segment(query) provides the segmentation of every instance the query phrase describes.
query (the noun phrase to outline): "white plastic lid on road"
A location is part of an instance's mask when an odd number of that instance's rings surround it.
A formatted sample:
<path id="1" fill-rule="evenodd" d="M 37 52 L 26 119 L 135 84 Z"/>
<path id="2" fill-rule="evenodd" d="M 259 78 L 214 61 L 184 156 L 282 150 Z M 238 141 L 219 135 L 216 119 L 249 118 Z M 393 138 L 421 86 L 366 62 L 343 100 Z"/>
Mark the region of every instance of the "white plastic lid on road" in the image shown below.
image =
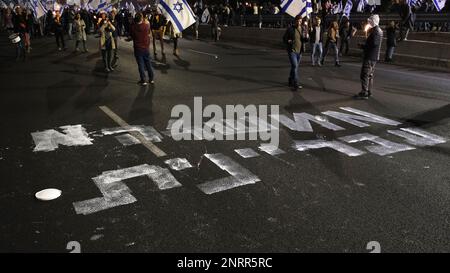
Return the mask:
<path id="1" fill-rule="evenodd" d="M 45 189 L 40 191 L 35 194 L 35 196 L 38 200 L 47 201 L 53 200 L 56 199 L 61 196 L 62 191 L 57 189 L 51 188 L 47 189 Z"/>

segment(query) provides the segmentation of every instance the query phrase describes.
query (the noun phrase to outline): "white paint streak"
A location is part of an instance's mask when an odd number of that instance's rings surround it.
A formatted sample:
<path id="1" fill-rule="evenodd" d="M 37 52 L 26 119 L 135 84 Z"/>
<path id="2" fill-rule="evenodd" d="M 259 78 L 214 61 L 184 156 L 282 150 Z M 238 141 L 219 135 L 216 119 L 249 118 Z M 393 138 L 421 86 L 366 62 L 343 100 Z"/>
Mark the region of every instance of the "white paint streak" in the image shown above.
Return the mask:
<path id="1" fill-rule="evenodd" d="M 234 151 L 239 155 L 244 158 L 251 158 L 259 156 L 259 154 L 252 149 L 250 148 L 246 148 L 242 149 L 235 149 Z"/>
<path id="2" fill-rule="evenodd" d="M 131 135 L 129 134 L 122 134 L 124 135 L 119 135 L 114 137 L 124 146 L 128 146 L 133 145 L 140 144 L 140 141 Z"/>
<path id="3" fill-rule="evenodd" d="M 196 186 L 206 194 L 211 194 L 231 189 L 237 187 L 255 183 L 261 181 L 258 177 L 234 161 L 230 158 L 222 154 L 218 153 L 219 154 L 205 154 L 205 157 L 212 161 L 216 165 L 221 169 L 229 173 L 231 176 L 210 181 L 209 181 Z"/>
<path id="4" fill-rule="evenodd" d="M 403 151 L 413 150 L 415 148 L 411 146 L 390 141 L 371 134 L 365 133 L 361 133 L 363 134 L 358 134 L 339 138 L 339 139 L 348 143 L 353 143 L 365 141 L 369 141 L 378 144 L 378 145 L 365 146 L 366 149 L 371 152 L 377 154 L 381 156 L 387 155 Z"/>
<path id="5" fill-rule="evenodd" d="M 427 146 L 431 146 L 444 143 L 448 140 L 440 136 L 430 133 L 418 128 L 414 127 L 410 127 L 408 128 L 400 128 L 400 130 L 388 130 L 388 133 L 404 138 L 409 143 L 421 147 Z"/>
<path id="6" fill-rule="evenodd" d="M 160 190 L 164 190 L 181 186 L 181 185 L 171 174 L 169 170 L 158 166 L 152 166 L 145 164 L 123 169 L 102 172 L 102 175 L 92 178 L 92 179 L 102 194 L 104 196 L 72 203 L 77 214 L 87 215 L 107 209 L 119 206 L 130 204 L 136 202 L 137 200 L 131 193 L 131 191 L 122 180 L 143 176 L 148 176 Z"/>
<path id="7" fill-rule="evenodd" d="M 278 146 L 275 146 L 267 144 L 262 144 L 262 145 L 258 147 L 258 149 L 268 154 L 273 156 L 281 154 L 284 154 L 285 152 L 277 147 Z"/>
<path id="8" fill-rule="evenodd" d="M 108 135 L 119 134 L 127 132 L 134 132 L 132 131 L 139 132 L 147 141 L 156 142 L 161 142 L 162 136 L 151 126 L 142 126 L 144 125 L 132 126 L 128 125 L 128 126 L 119 127 L 103 129 L 102 130 L 103 135 Z"/>
<path id="9" fill-rule="evenodd" d="M 178 171 L 193 167 L 187 159 L 183 158 L 173 158 L 175 159 L 171 159 L 164 161 L 165 164 L 169 166 L 170 169 Z"/>
<path id="10" fill-rule="evenodd" d="M 63 134 L 53 129 L 43 131 L 39 132 L 40 131 L 31 133 L 33 140 L 35 144 L 34 152 L 38 152 L 43 151 L 45 152 L 52 151 L 58 148 L 59 145 L 70 146 L 79 146 L 92 145 L 93 139 L 89 138 L 87 133 L 85 129 L 82 125 L 68 125 L 66 126 L 61 126 L 60 128 L 63 132 Z"/>
<path id="11" fill-rule="evenodd" d="M 305 141 L 295 141 L 293 146 L 296 150 L 301 151 L 302 151 L 325 148 L 330 148 L 342 153 L 346 154 L 348 156 L 352 157 L 359 156 L 366 153 L 362 151 L 354 148 L 350 146 L 338 141 L 314 140 L 307 140 Z"/>
<path id="12" fill-rule="evenodd" d="M 286 127 L 293 131 L 306 132 L 314 132 L 312 127 L 311 122 L 313 122 L 333 131 L 346 130 L 341 127 L 326 120 L 317 119 L 316 117 L 310 114 L 306 113 L 293 113 L 294 120 L 290 119 L 285 115 L 269 115 L 273 118 L 278 121 Z"/>

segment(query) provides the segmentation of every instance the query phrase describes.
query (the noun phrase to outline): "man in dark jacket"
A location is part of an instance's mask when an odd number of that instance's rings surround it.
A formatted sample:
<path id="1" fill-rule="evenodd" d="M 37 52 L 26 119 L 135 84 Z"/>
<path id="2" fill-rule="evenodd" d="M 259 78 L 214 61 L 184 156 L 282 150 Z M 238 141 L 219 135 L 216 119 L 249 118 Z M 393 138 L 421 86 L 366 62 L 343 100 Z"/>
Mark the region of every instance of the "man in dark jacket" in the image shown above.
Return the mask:
<path id="1" fill-rule="evenodd" d="M 394 21 L 391 21 L 387 28 L 386 29 L 386 34 L 387 38 L 386 43 L 386 47 L 385 62 L 391 62 L 393 57 L 394 52 L 396 45 L 396 33 L 397 27 Z"/>
<path id="2" fill-rule="evenodd" d="M 283 41 L 287 46 L 287 51 L 291 66 L 290 75 L 288 80 L 289 86 L 292 86 L 295 90 L 303 88 L 299 85 L 298 72 L 298 68 L 301 58 L 303 52 L 302 39 L 302 34 L 301 25 L 302 19 L 300 15 L 296 15 L 293 25 L 287 29 L 283 37 Z"/>
<path id="3" fill-rule="evenodd" d="M 371 96 L 371 92 L 373 84 L 374 73 L 376 62 L 379 60 L 382 41 L 383 37 L 383 33 L 379 25 L 379 16 L 375 14 L 368 19 L 368 23 L 370 27 L 368 31 L 368 37 L 365 43 L 359 46 L 364 50 L 364 55 L 360 78 L 361 80 L 362 88 L 361 92 L 354 96 L 357 99 L 367 99 Z"/>
<path id="4" fill-rule="evenodd" d="M 400 0 L 399 13 L 401 19 L 400 36 L 399 41 L 406 41 L 409 33 L 414 27 L 416 15 L 415 14 L 415 8 L 411 5 L 408 4 L 406 0 Z"/>

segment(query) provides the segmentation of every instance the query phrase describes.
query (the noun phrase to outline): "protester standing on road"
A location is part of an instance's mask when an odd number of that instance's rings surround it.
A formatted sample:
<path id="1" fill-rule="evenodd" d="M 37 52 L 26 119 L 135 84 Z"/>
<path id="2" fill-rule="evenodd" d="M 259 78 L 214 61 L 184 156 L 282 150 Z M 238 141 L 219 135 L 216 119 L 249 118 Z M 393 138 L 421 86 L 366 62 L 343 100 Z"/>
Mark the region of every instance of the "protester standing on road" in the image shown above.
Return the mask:
<path id="1" fill-rule="evenodd" d="M 385 62 L 391 62 L 392 60 L 396 45 L 396 33 L 397 27 L 394 21 L 391 21 L 389 25 L 386 29 L 386 37 L 387 35 L 386 47 Z"/>
<path id="2" fill-rule="evenodd" d="M 300 15 L 297 15 L 294 20 L 294 24 L 287 29 L 283 37 L 283 41 L 287 46 L 287 50 L 289 59 L 291 66 L 290 73 L 288 81 L 288 85 L 292 87 L 296 90 L 303 88 L 299 83 L 298 71 L 298 67 L 300 63 L 303 50 L 302 41 L 302 33 L 301 35 L 302 30 L 301 26 L 302 18 Z"/>
<path id="3" fill-rule="evenodd" d="M 156 50 L 156 40 L 157 38 L 160 42 L 161 50 L 161 54 L 164 55 L 165 54 L 164 49 L 164 43 L 163 39 L 166 27 L 166 20 L 162 14 L 161 14 L 157 8 L 154 8 L 153 11 L 150 24 L 152 33 L 153 35 L 153 45 L 154 57 L 156 58 L 157 55 Z"/>
<path id="4" fill-rule="evenodd" d="M 145 69 L 148 73 L 148 80 L 152 85 L 154 82 L 154 75 L 153 70 L 151 64 L 151 59 L 149 50 L 150 42 L 150 36 L 151 30 L 150 25 L 148 21 L 144 19 L 142 13 L 137 13 L 135 17 L 135 23 L 131 26 L 130 35 L 131 36 L 127 41 L 133 40 L 134 53 L 138 67 L 140 78 L 139 84 L 143 86 L 147 85 L 148 83 L 145 76 Z"/>
<path id="5" fill-rule="evenodd" d="M 79 13 L 75 15 L 74 25 L 76 34 L 76 51 L 79 51 L 79 44 L 82 43 L 83 45 L 83 52 L 88 52 L 87 48 L 86 47 L 86 43 L 87 37 L 85 29 L 86 29 L 86 24 L 84 20 L 82 19 L 80 14 Z"/>
<path id="6" fill-rule="evenodd" d="M 113 32 L 113 36 L 115 47 L 113 51 L 113 58 L 112 63 L 111 63 L 113 68 L 117 67 L 117 63 L 119 58 L 118 53 L 118 49 L 119 43 L 118 45 L 119 39 L 118 25 L 117 16 L 117 10 L 114 8 L 113 8 L 110 14 L 109 20 L 111 24 L 115 27 L 115 30 Z"/>
<path id="7" fill-rule="evenodd" d="M 346 20 L 340 30 L 340 38 L 341 42 L 339 51 L 342 57 L 343 54 L 348 55 L 349 48 L 349 44 L 351 39 L 356 33 L 357 31 L 355 27 L 351 26 L 350 21 Z"/>
<path id="8" fill-rule="evenodd" d="M 326 40 L 324 53 L 321 62 L 322 65 L 324 65 L 324 62 L 327 55 L 330 47 L 332 47 L 334 51 L 335 55 L 335 66 L 339 67 L 341 66 L 339 62 L 339 51 L 337 45 L 337 44 L 339 37 L 339 25 L 337 21 L 334 21 L 328 30 L 327 40 Z"/>
<path id="9" fill-rule="evenodd" d="M 401 1 L 399 10 L 399 14 L 401 18 L 401 22 L 400 33 L 399 41 L 406 41 L 409 33 L 414 28 L 415 18 L 415 8 L 408 4 L 407 0 L 399 0 Z"/>
<path id="10" fill-rule="evenodd" d="M 112 51 L 116 48 L 113 37 L 113 31 L 115 31 L 115 29 L 114 25 L 110 22 L 108 18 L 107 18 L 103 20 L 99 30 L 100 32 L 100 47 L 105 68 L 105 71 L 108 72 L 114 71 L 113 67 L 111 65 Z"/>
<path id="11" fill-rule="evenodd" d="M 313 65 L 314 67 L 317 62 L 317 65 L 321 66 L 321 61 L 323 50 L 322 44 L 323 40 L 323 33 L 321 24 L 321 20 L 318 16 L 316 18 L 313 25 L 312 25 L 310 33 L 311 49 L 312 50 L 311 57 L 312 67 Z"/>
<path id="12" fill-rule="evenodd" d="M 361 80 L 362 88 L 361 92 L 354 96 L 354 98 L 359 99 L 368 99 L 371 95 L 373 84 L 375 67 L 376 63 L 379 59 L 381 48 L 382 41 L 383 37 L 383 33 L 379 25 L 379 16 L 375 14 L 368 19 L 368 23 L 370 27 L 368 31 L 368 37 L 365 44 L 358 44 L 364 51 L 363 56 L 363 61 L 360 78 Z"/>
<path id="13" fill-rule="evenodd" d="M 173 55 L 178 56 L 179 56 L 178 43 L 178 39 L 182 37 L 182 33 L 180 32 L 175 32 L 175 28 L 173 26 L 172 22 L 169 22 L 168 24 L 170 36 L 173 42 Z"/>
<path id="14" fill-rule="evenodd" d="M 54 31 L 57 45 L 59 51 L 60 51 L 62 50 L 61 45 L 65 51 L 67 49 L 65 45 L 64 36 L 64 32 L 61 17 L 61 15 L 59 11 L 55 11 L 55 17 L 53 23 L 54 27 Z"/>

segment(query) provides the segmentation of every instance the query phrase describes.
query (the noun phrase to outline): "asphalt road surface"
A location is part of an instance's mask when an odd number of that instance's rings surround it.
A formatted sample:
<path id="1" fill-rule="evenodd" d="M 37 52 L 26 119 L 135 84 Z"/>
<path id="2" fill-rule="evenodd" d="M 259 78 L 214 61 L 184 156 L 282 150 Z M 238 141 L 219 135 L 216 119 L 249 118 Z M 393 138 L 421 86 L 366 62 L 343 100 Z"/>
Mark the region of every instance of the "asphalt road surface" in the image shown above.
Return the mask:
<path id="1" fill-rule="evenodd" d="M 172 56 L 171 44 L 166 43 L 166 57 L 159 54 L 154 62 L 155 84 L 143 87 L 136 84 L 139 79 L 131 45 L 121 40 L 119 66 L 110 74 L 103 71 L 96 38 L 89 36 L 89 53 L 73 53 L 74 41 L 67 41 L 68 51 L 57 52 L 53 38 L 34 39 L 28 61 L 14 61 L 14 49 L 4 34 L 0 43 L 0 124 L 0 202 L 1 212 L 0 252 L 69 252 L 66 245 L 72 241 L 79 242 L 82 252 L 370 252 L 365 248 L 370 241 L 378 241 L 382 252 L 446 252 L 450 251 L 450 135 L 450 78 L 448 74 L 378 63 L 372 99 L 365 101 L 354 101 L 351 96 L 360 91 L 360 59 L 345 57 L 340 68 L 334 67 L 331 55 L 323 68 L 312 67 L 308 56 L 304 56 L 300 69 L 302 90 L 293 93 L 287 85 L 289 65 L 285 51 L 226 42 L 194 41 L 188 37 L 180 41 L 180 57 Z M 215 104 L 225 109 L 226 105 L 279 105 L 279 114 L 293 121 L 293 113 L 307 113 L 313 117 L 312 132 L 293 122 L 291 128 L 281 123 L 279 133 L 279 154 L 261 150 L 262 140 L 175 140 L 165 132 L 174 106 L 184 104 L 193 109 L 194 97 L 202 97 L 203 107 Z M 322 114 L 327 111 L 356 115 L 355 109 L 397 122 L 392 124 L 360 120 L 360 125 Z M 60 198 L 50 201 L 38 201 L 34 193 L 47 188 L 56 188 L 62 191 Z M 192 166 L 182 170 L 170 169 L 165 160 L 184 158 Z M 243 158 L 235 150 L 249 148 L 255 157 Z M 339 125 L 342 130 L 333 130 L 316 123 Z M 408 132 L 409 140 L 391 132 Z M 413 133 L 399 128 L 413 128 Z"/>

